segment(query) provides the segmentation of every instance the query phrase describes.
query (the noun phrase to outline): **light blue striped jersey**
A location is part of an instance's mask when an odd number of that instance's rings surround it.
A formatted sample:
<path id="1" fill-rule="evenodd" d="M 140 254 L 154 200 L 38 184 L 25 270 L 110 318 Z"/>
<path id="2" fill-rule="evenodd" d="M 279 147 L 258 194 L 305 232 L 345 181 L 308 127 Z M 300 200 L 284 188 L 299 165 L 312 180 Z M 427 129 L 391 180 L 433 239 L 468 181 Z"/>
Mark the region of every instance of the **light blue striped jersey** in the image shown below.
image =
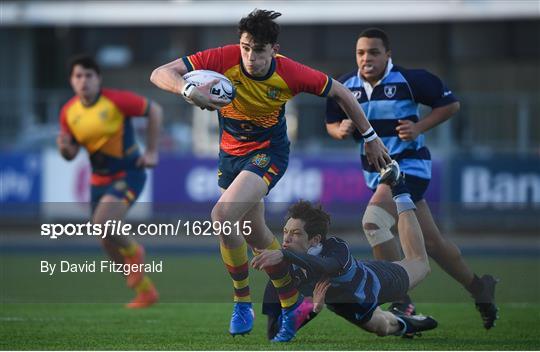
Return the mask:
<path id="1" fill-rule="evenodd" d="M 447 105 L 457 101 L 453 94 L 439 78 L 425 70 L 416 69 L 410 70 L 395 66 L 390 61 L 386 73 L 382 80 L 371 90 L 371 86 L 361 78 L 357 70 L 349 73 L 337 79 L 342 83 L 353 93 L 374 129 L 388 149 L 391 157 L 398 162 L 402 170 L 405 174 L 429 180 L 431 176 L 431 157 L 428 149 L 424 143 L 424 135 L 420 134 L 414 141 L 404 141 L 399 138 L 396 129 L 399 120 L 410 120 L 416 123 L 419 119 L 419 103 L 434 108 Z M 372 189 L 376 188 L 379 182 L 379 175 L 375 168 L 368 163 L 365 154 L 363 143 L 359 143 L 362 160 L 363 170 L 367 186 Z M 348 117 L 334 100 L 329 98 L 327 102 L 326 123 L 332 123 L 339 122 Z M 363 141 L 360 133 L 356 130 L 353 136 L 356 141 Z"/>

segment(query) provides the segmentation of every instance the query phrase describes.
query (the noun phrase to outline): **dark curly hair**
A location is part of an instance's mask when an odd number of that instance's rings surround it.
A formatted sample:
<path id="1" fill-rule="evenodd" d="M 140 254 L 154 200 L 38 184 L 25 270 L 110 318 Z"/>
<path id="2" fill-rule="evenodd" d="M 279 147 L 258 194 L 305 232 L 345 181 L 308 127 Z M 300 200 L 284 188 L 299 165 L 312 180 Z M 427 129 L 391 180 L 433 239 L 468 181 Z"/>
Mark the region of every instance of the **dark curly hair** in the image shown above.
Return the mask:
<path id="1" fill-rule="evenodd" d="M 68 64 L 68 68 L 69 76 L 71 76 L 76 65 L 80 65 L 84 68 L 86 69 L 90 69 L 94 71 L 99 75 L 101 74 L 101 71 L 99 66 L 95 60 L 90 56 L 85 54 L 81 54 L 71 58 Z"/>
<path id="2" fill-rule="evenodd" d="M 358 39 L 359 39 L 363 37 L 370 38 L 374 38 L 381 39 L 381 40 L 386 51 L 390 50 L 390 42 L 387 34 L 383 30 L 378 28 L 373 27 L 363 30 L 358 37 Z"/>
<path id="3" fill-rule="evenodd" d="M 329 231 L 330 219 L 330 215 L 323 210 L 321 205 L 314 206 L 308 201 L 301 200 L 289 207 L 288 212 L 287 219 L 292 218 L 302 220 L 304 223 L 304 229 L 308 235 L 309 240 L 310 239 L 317 235 L 321 235 L 321 240 L 325 240 Z"/>
<path id="4" fill-rule="evenodd" d="M 244 33 L 248 33 L 252 36 L 255 43 L 257 44 L 264 45 L 269 44 L 274 45 L 277 41 L 280 31 L 280 27 L 274 20 L 282 14 L 274 11 L 255 9 L 247 16 L 241 19 L 238 26 L 238 33 L 240 37 Z"/>

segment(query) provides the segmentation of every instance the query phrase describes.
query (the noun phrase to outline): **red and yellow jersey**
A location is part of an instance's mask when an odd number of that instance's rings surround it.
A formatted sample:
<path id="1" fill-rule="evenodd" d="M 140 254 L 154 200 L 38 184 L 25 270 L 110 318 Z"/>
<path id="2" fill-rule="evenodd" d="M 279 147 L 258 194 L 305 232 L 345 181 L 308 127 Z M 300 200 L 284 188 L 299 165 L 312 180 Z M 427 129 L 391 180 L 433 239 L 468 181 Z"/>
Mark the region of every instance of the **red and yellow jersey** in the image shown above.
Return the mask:
<path id="1" fill-rule="evenodd" d="M 84 106 L 77 95 L 71 99 L 62 107 L 60 115 L 60 123 L 62 131 L 70 134 L 75 141 L 86 149 L 90 155 L 93 171 L 96 175 L 111 175 L 135 167 L 135 162 L 139 154 L 130 117 L 147 115 L 149 104 L 147 99 L 131 92 L 108 89 L 102 89 L 96 101 L 90 106 Z"/>
<path id="2" fill-rule="evenodd" d="M 285 103 L 299 93 L 304 92 L 324 97 L 330 90 L 332 81 L 330 77 L 321 72 L 301 64 L 281 55 L 277 55 L 272 61 L 270 69 L 267 75 L 263 77 L 253 77 L 246 72 L 242 64 L 240 46 L 236 44 L 222 47 L 210 49 L 182 58 L 189 71 L 205 69 L 215 71 L 223 74 L 232 82 L 236 90 L 236 97 L 230 104 L 219 110 L 221 133 L 220 150 L 230 155 L 245 155 L 255 150 L 271 147 L 288 147 L 289 143 L 287 138 L 284 114 L 285 110 Z"/>

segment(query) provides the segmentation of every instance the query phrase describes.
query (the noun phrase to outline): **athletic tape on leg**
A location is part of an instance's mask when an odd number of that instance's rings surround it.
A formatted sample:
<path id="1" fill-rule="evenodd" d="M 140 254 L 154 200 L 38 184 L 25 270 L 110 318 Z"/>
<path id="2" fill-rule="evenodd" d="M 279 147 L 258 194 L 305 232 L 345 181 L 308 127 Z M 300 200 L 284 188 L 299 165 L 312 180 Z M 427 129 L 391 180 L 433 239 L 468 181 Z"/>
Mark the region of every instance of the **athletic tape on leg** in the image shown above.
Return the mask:
<path id="1" fill-rule="evenodd" d="M 416 208 L 415 204 L 414 203 L 411 198 L 411 195 L 408 193 L 405 193 L 394 196 L 393 198 L 396 204 L 398 214 L 400 214 L 405 211 L 410 210 L 415 210 Z"/>
<path id="2" fill-rule="evenodd" d="M 389 212 L 378 206 L 372 205 L 368 205 L 364 214 L 362 221 L 366 237 L 371 247 L 372 247 L 393 239 L 393 235 L 390 230 L 395 223 L 395 219 Z M 366 229 L 366 224 L 371 224 L 376 225 L 379 229 Z"/>

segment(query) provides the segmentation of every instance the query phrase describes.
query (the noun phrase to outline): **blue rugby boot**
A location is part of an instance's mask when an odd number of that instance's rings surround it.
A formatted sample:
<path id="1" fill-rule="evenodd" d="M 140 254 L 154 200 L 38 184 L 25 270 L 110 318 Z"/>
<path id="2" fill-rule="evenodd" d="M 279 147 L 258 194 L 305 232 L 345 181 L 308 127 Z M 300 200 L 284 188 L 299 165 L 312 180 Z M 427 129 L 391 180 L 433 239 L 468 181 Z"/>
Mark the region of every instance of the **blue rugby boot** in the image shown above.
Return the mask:
<path id="1" fill-rule="evenodd" d="M 297 332 L 310 317 L 310 315 L 313 310 L 313 303 L 311 299 L 300 296 L 297 302 L 292 306 L 288 308 L 282 309 L 281 319 L 281 325 L 280 329 L 271 342 L 288 342 L 294 338 Z"/>
<path id="2" fill-rule="evenodd" d="M 250 333 L 253 327 L 254 320 L 255 316 L 254 311 L 252 307 L 252 303 L 248 302 L 236 302 L 234 306 L 232 315 L 230 323 L 229 332 L 233 337 L 237 335 L 242 335 Z"/>

